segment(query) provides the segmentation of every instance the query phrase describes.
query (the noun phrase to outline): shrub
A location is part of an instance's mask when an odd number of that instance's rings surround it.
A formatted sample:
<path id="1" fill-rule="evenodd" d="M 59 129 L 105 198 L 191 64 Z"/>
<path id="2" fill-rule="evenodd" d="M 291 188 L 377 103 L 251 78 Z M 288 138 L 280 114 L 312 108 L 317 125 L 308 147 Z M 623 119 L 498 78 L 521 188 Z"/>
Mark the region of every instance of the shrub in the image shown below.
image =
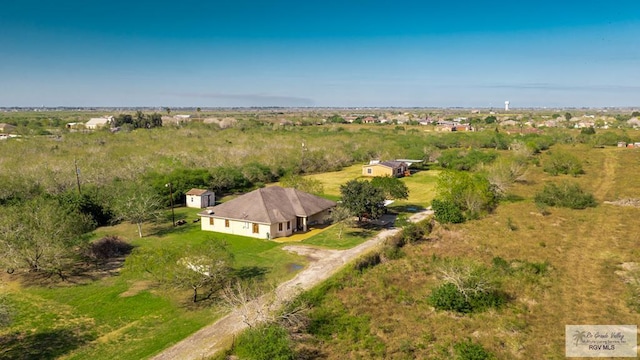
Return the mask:
<path id="1" fill-rule="evenodd" d="M 475 293 L 465 294 L 460 291 L 453 283 L 446 283 L 433 290 L 428 299 L 428 302 L 437 309 L 462 313 L 480 312 L 490 308 L 497 308 L 506 303 L 506 296 L 502 293 L 495 290 L 479 291 Z"/>
<path id="2" fill-rule="evenodd" d="M 423 237 L 431 231 L 431 225 L 428 221 L 423 221 L 419 223 L 409 223 L 404 226 L 401 232 L 402 240 L 403 238 L 403 243 L 409 244 L 414 243 L 423 239 Z"/>
<path id="3" fill-rule="evenodd" d="M 481 345 L 473 342 L 469 339 L 464 340 L 464 341 L 454 344 L 455 360 L 487 360 L 495 358 L 491 353 L 487 352 Z"/>
<path id="4" fill-rule="evenodd" d="M 471 219 L 477 219 L 484 213 L 492 211 L 497 204 L 498 198 L 494 188 L 486 177 L 481 174 L 475 174 L 459 171 L 445 171 L 439 175 L 436 186 L 437 198 L 441 203 L 434 200 L 432 203 L 438 221 L 455 223 Z M 458 213 L 463 213 L 461 219 Z"/>
<path id="5" fill-rule="evenodd" d="M 89 259 L 101 261 L 129 254 L 134 247 L 117 236 L 107 236 L 94 242 L 89 244 L 85 250 L 85 256 L 89 258 Z"/>
<path id="6" fill-rule="evenodd" d="M 449 201 L 434 199 L 432 202 L 432 207 L 434 211 L 434 215 L 436 220 L 441 223 L 461 223 L 465 221 L 464 215 L 460 209 L 451 201 Z"/>
<path id="7" fill-rule="evenodd" d="M 541 192 L 537 193 L 535 196 L 535 201 L 538 206 L 546 205 L 556 207 L 565 207 L 573 209 L 584 209 L 588 207 L 593 207 L 597 206 L 597 202 L 592 194 L 588 193 L 582 189 L 576 184 L 571 184 L 565 182 L 558 185 L 553 183 L 546 184 Z"/>
<path id="8" fill-rule="evenodd" d="M 562 174 L 577 176 L 584 173 L 581 161 L 575 156 L 571 154 L 564 152 L 553 152 L 544 164 L 543 170 L 548 173 L 555 176 Z"/>
<path id="9" fill-rule="evenodd" d="M 249 329 L 243 333 L 238 337 L 234 352 L 240 359 L 255 360 L 287 360 L 294 359 L 294 352 L 287 331 L 280 326 L 271 324 Z"/>
<path id="10" fill-rule="evenodd" d="M 428 298 L 428 302 L 437 309 L 467 313 L 482 311 L 488 308 L 495 308 L 499 307 L 505 303 L 507 299 L 505 294 L 497 289 L 497 285 L 493 280 L 493 273 L 486 268 L 475 264 L 463 262 L 458 260 L 447 260 L 439 266 L 439 271 L 444 283 L 438 287 L 434 289 Z"/>
<path id="11" fill-rule="evenodd" d="M 468 299 L 456 288 L 457 287 L 449 282 L 438 287 L 432 291 L 428 299 L 428 302 L 437 309 L 443 310 L 454 311 L 462 313 L 468 313 L 472 312 L 472 307 Z"/>
<path id="12" fill-rule="evenodd" d="M 396 248 L 401 248 L 405 246 L 406 244 L 405 239 L 402 232 L 399 232 L 392 236 L 385 239 L 385 245 L 389 247 Z"/>
<path id="13" fill-rule="evenodd" d="M 400 247 L 389 245 L 388 245 L 383 248 L 383 252 L 382 255 L 385 259 L 390 260 L 395 260 L 403 257 L 404 253 Z"/>
<path id="14" fill-rule="evenodd" d="M 369 254 L 364 256 L 357 261 L 355 265 L 355 270 L 362 272 L 364 270 L 372 267 L 377 265 L 381 262 L 381 258 L 379 253 L 375 253 Z"/>
<path id="15" fill-rule="evenodd" d="M 458 149 L 444 150 L 438 160 L 439 164 L 444 168 L 453 169 L 461 171 L 466 171 L 470 170 L 477 165 L 483 163 L 491 163 L 497 158 L 497 154 L 493 152 L 485 152 L 477 150 L 471 150 L 467 152 L 462 152 Z"/>

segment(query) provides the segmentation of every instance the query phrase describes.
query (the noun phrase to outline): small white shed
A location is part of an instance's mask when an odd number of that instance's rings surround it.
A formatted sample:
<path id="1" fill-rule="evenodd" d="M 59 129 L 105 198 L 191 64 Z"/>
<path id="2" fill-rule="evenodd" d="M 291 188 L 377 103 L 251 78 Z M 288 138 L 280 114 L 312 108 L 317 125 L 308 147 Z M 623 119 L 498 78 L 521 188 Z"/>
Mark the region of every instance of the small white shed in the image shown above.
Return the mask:
<path id="1" fill-rule="evenodd" d="M 214 193 L 208 190 L 202 189 L 194 189 L 189 190 L 186 194 L 186 206 L 193 208 L 204 208 L 215 205 L 215 197 Z"/>

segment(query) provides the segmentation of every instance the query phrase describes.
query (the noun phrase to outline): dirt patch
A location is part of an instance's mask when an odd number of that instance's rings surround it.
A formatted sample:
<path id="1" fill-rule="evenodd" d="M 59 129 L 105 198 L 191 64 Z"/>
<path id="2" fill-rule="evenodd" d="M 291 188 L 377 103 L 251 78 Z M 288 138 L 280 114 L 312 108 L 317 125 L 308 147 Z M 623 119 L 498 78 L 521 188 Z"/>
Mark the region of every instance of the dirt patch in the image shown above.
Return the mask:
<path id="1" fill-rule="evenodd" d="M 640 199 L 630 198 L 626 199 L 622 199 L 614 201 L 606 201 L 603 203 L 619 206 L 624 206 L 640 208 Z"/>
<path id="2" fill-rule="evenodd" d="M 148 290 L 151 286 L 152 282 L 150 281 L 139 281 L 132 284 L 127 291 L 124 292 L 119 295 L 121 297 L 131 297 L 136 295 L 145 290 Z"/>
<path id="3" fill-rule="evenodd" d="M 634 262 L 627 262 L 620 265 L 620 270 L 615 271 L 615 274 L 621 277 L 625 283 L 634 283 L 639 281 L 640 275 L 640 263 Z"/>

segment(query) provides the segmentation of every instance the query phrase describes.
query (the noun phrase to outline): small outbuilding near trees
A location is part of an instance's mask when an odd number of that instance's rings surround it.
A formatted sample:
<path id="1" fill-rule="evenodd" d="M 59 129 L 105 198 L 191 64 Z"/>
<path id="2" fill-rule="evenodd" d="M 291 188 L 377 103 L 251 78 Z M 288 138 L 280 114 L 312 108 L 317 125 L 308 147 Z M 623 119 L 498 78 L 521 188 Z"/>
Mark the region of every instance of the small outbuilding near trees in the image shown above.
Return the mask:
<path id="1" fill-rule="evenodd" d="M 215 195 L 212 191 L 201 189 L 193 188 L 186 193 L 186 206 L 193 208 L 204 208 L 215 205 Z"/>

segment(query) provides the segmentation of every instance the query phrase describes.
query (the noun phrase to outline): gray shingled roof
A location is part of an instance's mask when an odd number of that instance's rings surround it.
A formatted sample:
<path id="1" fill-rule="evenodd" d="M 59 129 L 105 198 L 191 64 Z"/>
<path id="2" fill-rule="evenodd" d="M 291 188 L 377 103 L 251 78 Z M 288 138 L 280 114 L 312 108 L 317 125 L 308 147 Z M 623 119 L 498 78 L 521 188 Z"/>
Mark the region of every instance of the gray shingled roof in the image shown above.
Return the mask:
<path id="1" fill-rule="evenodd" d="M 210 207 L 199 215 L 240 220 L 245 220 L 253 222 L 272 224 L 287 221 L 297 216 L 302 217 L 307 217 L 313 215 L 330 208 L 336 206 L 335 202 L 292 188 L 284 188 L 277 186 L 272 186 L 255 190 L 239 197 L 219 205 Z"/>
<path id="2" fill-rule="evenodd" d="M 394 169 L 400 167 L 405 164 L 404 163 L 399 161 L 387 161 L 383 162 L 381 162 L 378 164 Z"/>

